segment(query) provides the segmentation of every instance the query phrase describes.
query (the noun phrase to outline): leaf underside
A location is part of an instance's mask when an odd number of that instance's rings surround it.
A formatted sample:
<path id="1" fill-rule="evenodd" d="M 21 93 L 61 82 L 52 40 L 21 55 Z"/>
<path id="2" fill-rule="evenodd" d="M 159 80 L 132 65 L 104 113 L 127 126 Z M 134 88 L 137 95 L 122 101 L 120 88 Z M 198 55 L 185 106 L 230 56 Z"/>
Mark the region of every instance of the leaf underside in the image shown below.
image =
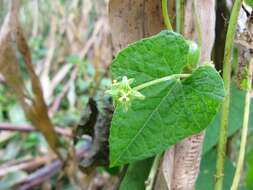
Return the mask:
<path id="1" fill-rule="evenodd" d="M 151 86 L 140 91 L 147 98 L 143 101 L 138 100 L 134 102 L 126 114 L 121 105 L 117 106 L 113 117 L 109 140 L 110 148 L 110 162 L 111 166 L 119 165 L 143 159 L 162 152 L 172 145 L 188 136 L 195 134 L 207 127 L 217 112 L 219 106 L 224 96 L 223 82 L 217 71 L 209 65 L 205 65 L 196 69 L 191 76 L 183 80 L 175 80 L 166 82 Z M 159 34 L 148 39 L 141 40 L 121 51 L 112 64 L 112 70 L 114 79 L 118 79 L 124 76 L 131 78 L 135 78 L 134 86 L 154 79 L 163 77 L 172 74 L 180 73 L 187 64 L 187 58 L 188 46 L 183 37 L 173 32 L 164 31 Z"/>

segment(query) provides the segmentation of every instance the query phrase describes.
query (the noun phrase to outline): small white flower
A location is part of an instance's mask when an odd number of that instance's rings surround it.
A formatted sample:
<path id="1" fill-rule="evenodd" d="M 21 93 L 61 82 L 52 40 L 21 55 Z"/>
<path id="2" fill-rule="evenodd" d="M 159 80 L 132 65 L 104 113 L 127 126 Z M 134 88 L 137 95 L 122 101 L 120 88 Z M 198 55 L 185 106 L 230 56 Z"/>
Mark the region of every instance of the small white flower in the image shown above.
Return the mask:
<path id="1" fill-rule="evenodd" d="M 120 83 L 114 79 L 112 85 L 111 90 L 106 91 L 106 93 L 112 96 L 115 107 L 118 103 L 123 105 L 124 110 L 127 111 L 131 104 L 134 99 L 138 99 L 142 100 L 146 97 L 139 92 L 139 91 L 132 89 L 130 85 L 133 83 L 134 79 L 128 79 L 125 75 Z"/>
<path id="2" fill-rule="evenodd" d="M 119 101 L 123 102 L 127 102 L 131 100 L 130 99 L 128 96 L 128 93 L 123 93 L 123 94 L 119 99 Z"/>

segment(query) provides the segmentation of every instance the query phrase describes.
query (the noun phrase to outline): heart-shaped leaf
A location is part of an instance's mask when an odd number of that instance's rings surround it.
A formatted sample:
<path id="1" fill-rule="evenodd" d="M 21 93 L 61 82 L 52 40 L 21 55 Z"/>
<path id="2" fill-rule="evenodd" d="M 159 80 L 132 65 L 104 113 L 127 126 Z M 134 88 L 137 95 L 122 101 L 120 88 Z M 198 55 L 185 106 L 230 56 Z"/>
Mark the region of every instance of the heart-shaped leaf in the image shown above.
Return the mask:
<path id="1" fill-rule="evenodd" d="M 224 96 L 223 82 L 218 72 L 211 65 L 205 65 L 196 69 L 191 76 L 183 80 L 173 80 L 151 86 L 140 91 L 146 96 L 144 101 L 134 100 L 131 106 L 127 112 L 124 111 L 122 105 L 117 106 L 113 117 L 109 140 L 110 148 L 110 162 L 111 166 L 119 165 L 143 159 L 163 151 L 172 145 L 188 136 L 195 134 L 207 127 L 215 115 Z M 121 51 L 112 64 L 112 69 L 114 78 L 119 78 L 125 75 L 129 78 L 136 78 L 135 85 L 172 74 L 180 73 L 187 64 L 188 57 L 188 45 L 182 36 L 172 32 L 164 31 L 157 35 L 148 39 L 142 40 Z"/>

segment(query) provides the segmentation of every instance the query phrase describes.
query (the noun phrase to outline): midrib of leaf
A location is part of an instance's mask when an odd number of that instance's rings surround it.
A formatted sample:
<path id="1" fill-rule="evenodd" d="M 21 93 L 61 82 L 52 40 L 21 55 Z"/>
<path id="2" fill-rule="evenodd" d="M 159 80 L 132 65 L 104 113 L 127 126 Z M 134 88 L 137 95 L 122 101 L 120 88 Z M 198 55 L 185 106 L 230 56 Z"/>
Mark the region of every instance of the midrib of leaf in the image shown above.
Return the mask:
<path id="1" fill-rule="evenodd" d="M 171 88 L 166 95 L 162 98 L 160 102 L 150 114 L 143 126 L 140 128 L 136 135 L 135 135 L 127 146 L 118 157 L 112 164 L 113 165 L 115 165 L 125 153 L 133 143 L 136 139 L 141 133 L 144 129 L 147 124 L 152 117 L 154 113 L 156 113 L 158 109 L 161 105 L 164 100 L 169 96 L 171 92 L 177 84 L 181 83 L 177 81 L 174 81 L 174 84 L 172 84 Z"/>

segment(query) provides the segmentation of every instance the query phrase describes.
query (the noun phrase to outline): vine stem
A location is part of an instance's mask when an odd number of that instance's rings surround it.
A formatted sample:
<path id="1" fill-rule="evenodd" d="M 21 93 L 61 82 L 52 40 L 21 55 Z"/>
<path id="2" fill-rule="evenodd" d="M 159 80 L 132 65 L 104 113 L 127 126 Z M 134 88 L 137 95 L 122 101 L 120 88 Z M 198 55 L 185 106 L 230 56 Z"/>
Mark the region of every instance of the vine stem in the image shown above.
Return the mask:
<path id="1" fill-rule="evenodd" d="M 251 90 L 252 83 L 253 59 L 252 57 L 249 64 L 249 74 L 247 82 L 248 83 L 248 87 L 245 98 L 244 113 L 242 130 L 241 137 L 240 149 L 238 159 L 235 173 L 233 181 L 231 188 L 231 190 L 237 190 L 239 185 L 240 177 L 242 172 L 245 154 L 247 138 L 248 128 L 249 117 L 250 111 Z"/>
<path id="2" fill-rule="evenodd" d="M 164 22 L 166 26 L 169 31 L 173 31 L 172 25 L 171 25 L 168 13 L 168 5 L 167 0 L 162 0 L 162 10 L 164 21 Z"/>
<path id="3" fill-rule="evenodd" d="M 167 81 L 172 80 L 183 78 L 189 77 L 192 74 L 175 74 L 168 76 L 153 80 L 139 85 L 133 88 L 133 89 L 138 91 L 147 87 L 163 82 Z"/>
<path id="4" fill-rule="evenodd" d="M 231 15 L 229 23 L 226 37 L 225 48 L 223 64 L 223 76 L 225 92 L 225 99 L 222 106 L 221 121 L 219 139 L 217 157 L 216 168 L 216 172 L 215 177 L 216 177 L 214 190 L 221 190 L 223 189 L 224 171 L 224 164 L 226 153 L 227 134 L 228 128 L 229 107 L 230 103 L 230 97 L 231 65 L 231 57 L 233 46 L 234 39 L 237 23 L 237 21 L 240 9 L 242 2 L 242 0 L 235 0 L 235 2 L 233 6 Z"/>
<path id="5" fill-rule="evenodd" d="M 182 33 L 182 22 L 183 24 L 182 19 L 182 0 L 176 0 L 176 30 L 178 33 Z"/>
<path id="6" fill-rule="evenodd" d="M 198 37 L 198 44 L 200 52 L 200 56 L 201 55 L 202 45 L 202 33 L 200 21 L 198 13 L 197 4 L 197 0 L 194 0 L 193 2 L 194 18 L 196 29 Z"/>
<path id="7" fill-rule="evenodd" d="M 158 169 L 161 157 L 161 155 L 156 155 L 155 160 L 154 158 L 153 164 L 150 171 L 147 181 L 146 180 L 147 184 L 145 190 L 152 190 L 155 179 L 155 177 L 157 172 L 157 168 Z"/>

